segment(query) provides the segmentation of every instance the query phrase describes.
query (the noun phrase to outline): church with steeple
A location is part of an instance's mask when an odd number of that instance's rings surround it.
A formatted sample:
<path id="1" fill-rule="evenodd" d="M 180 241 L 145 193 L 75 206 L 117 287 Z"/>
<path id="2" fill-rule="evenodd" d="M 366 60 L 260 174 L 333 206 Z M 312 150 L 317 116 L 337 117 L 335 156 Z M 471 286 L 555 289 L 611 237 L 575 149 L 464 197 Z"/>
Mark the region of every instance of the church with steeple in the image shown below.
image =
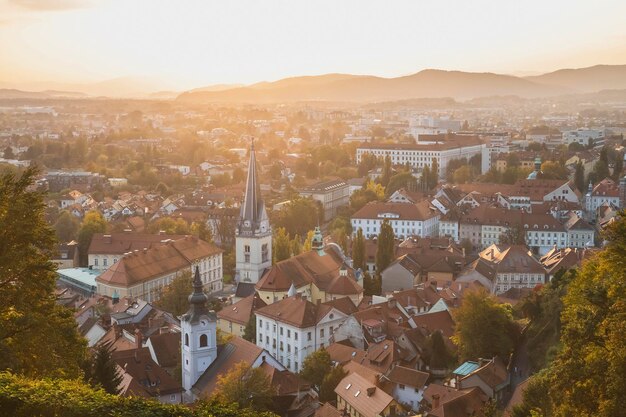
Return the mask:
<path id="1" fill-rule="evenodd" d="M 216 328 L 217 318 L 214 312 L 207 308 L 208 297 L 203 291 L 203 286 L 198 266 L 196 268 L 193 283 L 193 292 L 188 299 L 190 307 L 187 313 L 181 317 L 182 385 L 188 395 L 194 385 L 206 370 L 215 360 L 217 356 L 217 339 Z"/>
<path id="2" fill-rule="evenodd" d="M 252 143 L 250 149 L 250 156 L 244 201 L 241 207 L 236 229 L 235 245 L 236 253 L 236 269 L 235 278 L 237 282 L 257 283 L 266 269 L 270 267 L 272 262 L 272 232 L 269 220 L 261 193 L 257 170 L 254 143 Z"/>

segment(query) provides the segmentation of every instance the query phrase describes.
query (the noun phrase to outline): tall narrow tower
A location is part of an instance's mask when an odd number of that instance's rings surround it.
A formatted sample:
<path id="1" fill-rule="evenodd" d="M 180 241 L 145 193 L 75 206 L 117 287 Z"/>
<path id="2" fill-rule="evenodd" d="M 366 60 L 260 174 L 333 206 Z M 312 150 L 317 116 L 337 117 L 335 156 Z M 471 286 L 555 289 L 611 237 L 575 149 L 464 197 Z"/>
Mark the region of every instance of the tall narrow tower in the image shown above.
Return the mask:
<path id="1" fill-rule="evenodd" d="M 250 158 L 249 162 L 245 195 L 236 230 L 236 282 L 249 282 L 254 283 L 258 282 L 266 268 L 271 267 L 272 257 L 272 233 L 269 220 L 261 194 L 257 173 L 254 143 L 252 143 L 250 149 Z"/>
<path id="2" fill-rule="evenodd" d="M 181 317 L 182 384 L 187 394 L 200 377 L 217 357 L 216 323 L 217 319 L 214 311 L 209 311 L 206 305 L 208 298 L 204 291 L 198 267 L 196 267 L 193 283 L 194 292 L 188 298 L 190 306 L 188 312 Z"/>

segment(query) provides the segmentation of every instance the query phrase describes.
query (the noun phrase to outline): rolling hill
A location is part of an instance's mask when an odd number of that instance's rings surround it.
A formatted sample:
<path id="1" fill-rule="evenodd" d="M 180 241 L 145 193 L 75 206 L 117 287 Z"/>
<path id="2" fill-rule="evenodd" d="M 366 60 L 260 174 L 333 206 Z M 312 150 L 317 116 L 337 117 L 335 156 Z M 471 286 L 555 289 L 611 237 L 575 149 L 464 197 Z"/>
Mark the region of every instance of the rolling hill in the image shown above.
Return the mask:
<path id="1" fill-rule="evenodd" d="M 530 98 L 613 89 L 626 88 L 626 65 L 610 66 L 605 65 L 573 70 L 562 70 L 537 76 L 521 77 L 491 73 L 479 73 L 456 71 L 448 71 L 429 69 L 408 76 L 389 78 L 363 75 L 333 74 L 287 78 L 272 82 L 265 82 L 217 91 L 189 91 L 178 96 L 177 100 L 188 102 L 252 102 L 328 101 L 347 102 L 373 102 L 422 98 L 435 98 L 452 97 L 456 99 L 469 99 L 488 96 L 516 96 Z"/>

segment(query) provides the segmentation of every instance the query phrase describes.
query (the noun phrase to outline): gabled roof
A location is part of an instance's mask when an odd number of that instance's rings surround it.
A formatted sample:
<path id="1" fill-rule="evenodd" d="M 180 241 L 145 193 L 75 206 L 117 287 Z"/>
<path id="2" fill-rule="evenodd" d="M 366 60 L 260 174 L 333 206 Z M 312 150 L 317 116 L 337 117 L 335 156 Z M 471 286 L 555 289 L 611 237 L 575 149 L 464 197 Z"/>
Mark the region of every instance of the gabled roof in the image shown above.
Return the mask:
<path id="1" fill-rule="evenodd" d="M 347 295 L 359 294 L 363 292 L 363 288 L 357 283 L 353 268 L 346 267 L 346 275 L 339 274 L 344 262 L 343 257 L 330 247 L 320 251 L 311 250 L 274 264 L 256 285 L 256 289 L 262 291 L 288 291 L 292 284 L 297 288 L 313 283 L 317 288 L 330 294 Z"/>
<path id="2" fill-rule="evenodd" d="M 527 247 L 523 245 L 501 245 L 493 244 L 481 252 L 478 257 L 492 264 L 497 273 L 546 273 L 541 263 L 534 258 Z"/>
<path id="3" fill-rule="evenodd" d="M 139 386 L 153 397 L 182 392 L 183 387 L 160 366 L 152 360 L 149 350 L 145 347 L 143 348 L 112 352 L 112 359 L 123 369 L 124 373 L 132 377 Z"/>
<path id="4" fill-rule="evenodd" d="M 428 373 L 405 367 L 399 365 L 394 367 L 393 367 L 391 371 L 387 374 L 386 378 L 395 384 L 399 384 L 415 388 L 423 388 L 431 374 Z"/>
<path id="5" fill-rule="evenodd" d="M 161 366 L 166 367 L 175 367 L 177 364 L 180 357 L 180 353 L 181 337 L 180 333 L 163 333 L 151 336 L 150 336 L 149 340 L 152 346 L 157 363 Z"/>
<path id="6" fill-rule="evenodd" d="M 335 389 L 335 393 L 342 398 L 355 409 L 364 417 L 376 417 L 382 413 L 390 404 L 394 403 L 394 399 L 389 395 L 363 377 L 356 373 L 351 373 L 340 382 Z"/>
<path id="7" fill-rule="evenodd" d="M 214 245 L 192 236 L 188 236 L 176 241 L 171 241 L 166 244 L 124 255 L 121 259 L 98 277 L 96 282 L 101 282 L 116 286 L 130 286 L 190 267 L 192 263 L 203 258 L 219 254 L 223 251 Z"/>
<path id="8" fill-rule="evenodd" d="M 218 346 L 218 352 L 217 357 L 201 376 L 192 388 L 193 392 L 200 397 L 208 397 L 214 390 L 217 383 L 218 376 L 228 373 L 234 366 L 242 361 L 251 364 L 255 362 L 259 356 L 263 353 L 263 349 L 239 337 L 235 336 L 225 344 Z"/>
<path id="9" fill-rule="evenodd" d="M 300 328 L 306 328 L 314 326 L 328 314 L 333 310 L 340 314 L 341 312 L 335 309 L 330 305 L 324 303 L 320 304 L 315 304 L 298 295 L 292 297 L 288 297 L 276 302 L 263 307 L 257 310 L 256 314 L 262 316 L 266 317 Z"/>
<path id="10" fill-rule="evenodd" d="M 184 235 L 149 234 L 124 232 L 122 233 L 113 233 L 109 234 L 97 233 L 93 235 L 88 252 L 90 254 L 101 254 L 122 255 L 126 253 L 162 245 L 171 240 L 178 240 L 184 238 Z"/>
<path id="11" fill-rule="evenodd" d="M 220 319 L 225 320 L 243 325 L 246 325 L 250 319 L 251 315 L 257 310 L 267 305 L 260 297 L 257 293 L 255 293 L 229 306 L 225 306 L 221 310 L 217 312 L 217 318 Z"/>
<path id="12" fill-rule="evenodd" d="M 463 386 L 463 382 L 473 376 L 479 377 L 486 385 L 495 390 L 507 383 L 508 383 L 509 377 L 506 364 L 499 357 L 495 357 L 486 363 L 463 377 L 460 381 L 461 386 Z"/>
<path id="13" fill-rule="evenodd" d="M 329 355 L 332 361 L 343 365 L 353 360 L 360 363 L 364 358 L 366 354 L 366 351 L 339 343 L 333 343 L 325 348 Z"/>

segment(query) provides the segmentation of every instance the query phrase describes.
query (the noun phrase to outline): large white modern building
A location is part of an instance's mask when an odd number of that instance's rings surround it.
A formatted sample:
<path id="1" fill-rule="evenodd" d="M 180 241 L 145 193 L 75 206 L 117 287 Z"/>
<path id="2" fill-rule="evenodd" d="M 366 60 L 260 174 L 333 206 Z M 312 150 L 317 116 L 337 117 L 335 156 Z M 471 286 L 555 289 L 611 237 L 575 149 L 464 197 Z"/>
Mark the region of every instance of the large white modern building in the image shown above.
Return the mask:
<path id="1" fill-rule="evenodd" d="M 437 161 L 439 168 L 439 177 L 442 178 L 445 174 L 448 163 L 452 160 L 466 158 L 469 160 L 472 156 L 481 154 L 485 145 L 479 138 L 470 136 L 457 136 L 451 139 L 436 143 L 432 142 L 419 142 L 415 144 L 365 144 L 357 148 L 356 155 L 357 163 L 360 163 L 362 156 L 368 153 L 380 158 L 385 158 L 389 156 L 393 165 L 409 165 L 415 168 L 431 167 L 434 161 Z"/>

